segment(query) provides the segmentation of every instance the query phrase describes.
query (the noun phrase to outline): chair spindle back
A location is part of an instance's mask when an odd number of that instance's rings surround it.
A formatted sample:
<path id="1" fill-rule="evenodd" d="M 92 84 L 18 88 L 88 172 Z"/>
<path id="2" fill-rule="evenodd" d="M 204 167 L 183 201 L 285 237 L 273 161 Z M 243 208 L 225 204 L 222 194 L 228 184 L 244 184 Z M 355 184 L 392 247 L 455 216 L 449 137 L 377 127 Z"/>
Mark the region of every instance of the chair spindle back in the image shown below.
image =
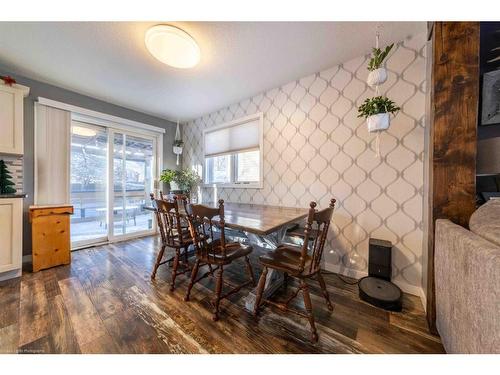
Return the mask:
<path id="1" fill-rule="evenodd" d="M 216 255 L 224 257 L 226 256 L 224 227 L 225 229 L 224 212 L 224 201 L 221 199 L 217 208 L 207 206 L 199 204 L 190 204 L 188 210 L 189 226 L 195 247 L 199 255 L 208 259 L 215 258 Z M 218 233 L 221 237 L 216 237 Z"/>
<path id="2" fill-rule="evenodd" d="M 311 202 L 304 233 L 304 240 L 301 252 L 299 270 L 303 273 L 309 249 L 309 245 L 312 241 L 312 247 L 311 262 L 307 271 L 310 273 L 314 273 L 318 271 L 320 267 L 320 263 L 322 258 L 330 224 L 336 200 L 335 199 L 331 199 L 329 207 L 319 211 L 316 211 L 315 207 L 317 206 L 316 202 Z"/>
<path id="3" fill-rule="evenodd" d="M 183 219 L 181 216 L 179 209 L 179 201 L 176 197 L 171 201 L 160 199 L 155 199 L 153 194 L 150 194 L 154 208 L 162 242 L 170 246 L 174 245 L 174 241 L 181 243 L 188 239 L 188 236 L 183 231 Z M 185 198 L 182 199 L 184 207 L 188 206 Z"/>

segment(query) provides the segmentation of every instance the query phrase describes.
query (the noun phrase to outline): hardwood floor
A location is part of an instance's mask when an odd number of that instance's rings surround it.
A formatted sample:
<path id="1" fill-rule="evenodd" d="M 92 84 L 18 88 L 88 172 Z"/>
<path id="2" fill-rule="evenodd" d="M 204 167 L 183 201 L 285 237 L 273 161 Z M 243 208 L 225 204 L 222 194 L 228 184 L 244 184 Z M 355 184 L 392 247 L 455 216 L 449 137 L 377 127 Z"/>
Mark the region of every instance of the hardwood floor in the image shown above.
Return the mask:
<path id="1" fill-rule="evenodd" d="M 320 341 L 313 345 L 309 340 L 309 328 L 305 319 L 281 313 L 274 308 L 266 306 L 257 320 L 243 309 L 243 296 L 249 291 L 245 289 L 222 302 L 221 320 L 212 322 L 211 300 L 214 280 L 210 277 L 194 286 L 189 303 L 183 301 L 188 281 L 187 276 L 178 276 L 176 291 L 169 292 L 170 267 L 159 267 L 155 282 L 150 280 L 150 273 L 154 263 L 158 245 L 158 238 L 149 237 L 141 239 L 72 252 L 72 265 L 53 268 L 36 273 L 24 272 L 22 278 L 0 282 L 0 353 L 7 353 L 438 353 L 444 352 L 439 338 L 430 334 L 420 300 L 416 297 L 405 294 L 402 313 L 390 313 L 376 308 L 359 300 L 356 286 L 344 284 L 336 275 L 327 274 L 325 278 L 334 308 L 333 313 L 327 309 L 318 284 L 311 284 L 311 295 Z M 227 269 L 227 274 L 235 283 L 247 277 L 242 261 Z M 257 257 L 262 250 L 255 249 L 251 259 L 255 272 L 260 273 Z M 303 308 L 301 299 L 297 298 L 295 307 Z"/>

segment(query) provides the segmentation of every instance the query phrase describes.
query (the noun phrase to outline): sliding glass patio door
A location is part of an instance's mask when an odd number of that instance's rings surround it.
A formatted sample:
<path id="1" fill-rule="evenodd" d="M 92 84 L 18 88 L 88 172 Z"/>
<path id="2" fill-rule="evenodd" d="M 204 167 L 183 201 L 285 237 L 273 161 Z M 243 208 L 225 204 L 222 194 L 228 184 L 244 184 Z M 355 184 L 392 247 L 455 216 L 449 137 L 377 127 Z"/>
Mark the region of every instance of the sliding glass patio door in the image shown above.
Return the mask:
<path id="1" fill-rule="evenodd" d="M 71 202 L 74 206 L 74 214 L 71 219 L 71 233 L 72 249 L 89 245 L 152 233 L 156 230 L 152 212 L 144 209 L 149 202 L 157 169 L 156 138 L 94 125 L 78 121 L 72 121 L 71 150 Z"/>

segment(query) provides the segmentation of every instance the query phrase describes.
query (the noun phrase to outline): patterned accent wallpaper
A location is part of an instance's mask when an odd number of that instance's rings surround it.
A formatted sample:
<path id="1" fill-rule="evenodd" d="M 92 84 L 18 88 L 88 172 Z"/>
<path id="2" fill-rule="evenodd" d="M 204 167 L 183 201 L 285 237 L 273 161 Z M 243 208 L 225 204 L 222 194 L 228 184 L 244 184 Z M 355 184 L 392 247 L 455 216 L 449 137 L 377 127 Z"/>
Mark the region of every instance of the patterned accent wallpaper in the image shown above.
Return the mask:
<path id="1" fill-rule="evenodd" d="M 357 106 L 366 98 L 374 95 L 374 91 L 366 84 L 368 55 L 358 57 L 344 63 L 259 94 L 189 122 L 182 127 L 185 146 L 182 165 L 200 170 L 203 162 L 202 130 L 228 121 L 259 112 L 264 113 L 264 189 L 217 188 L 217 199 L 274 205 L 308 207 L 309 201 L 316 200 L 320 207 L 326 207 L 331 197 L 337 198 L 337 203 L 325 256 L 325 268 L 348 275 L 359 277 L 367 274 L 368 240 L 370 236 L 393 242 L 393 281 L 406 291 L 417 295 L 421 294 L 423 227 L 423 169 L 426 59 L 425 54 L 426 39 L 424 33 L 396 43 L 387 62 L 388 80 L 381 87 L 381 93 L 386 94 L 402 108 L 391 123 L 391 127 L 380 135 L 380 158 L 375 157 L 375 135 L 368 133 L 364 120 L 357 117 Z M 201 201 L 213 200 L 214 194 L 213 188 L 201 188 Z"/>
<path id="2" fill-rule="evenodd" d="M 14 188 L 15 188 L 19 194 L 23 191 L 23 157 L 21 156 L 6 154 L 0 154 L 0 160 L 4 160 L 10 173 L 12 176 L 12 180 L 15 184 Z"/>

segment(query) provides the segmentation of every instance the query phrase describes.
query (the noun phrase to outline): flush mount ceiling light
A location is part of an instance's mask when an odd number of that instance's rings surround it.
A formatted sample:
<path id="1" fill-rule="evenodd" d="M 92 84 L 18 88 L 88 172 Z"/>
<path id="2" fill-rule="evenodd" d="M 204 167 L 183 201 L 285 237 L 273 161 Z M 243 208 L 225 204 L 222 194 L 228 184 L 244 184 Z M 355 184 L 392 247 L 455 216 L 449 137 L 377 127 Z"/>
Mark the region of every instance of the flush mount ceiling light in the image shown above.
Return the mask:
<path id="1" fill-rule="evenodd" d="M 156 25 L 147 30 L 145 37 L 145 43 L 148 50 L 153 56 L 161 62 L 176 68 L 191 68 L 198 64 L 200 57 L 200 50 L 195 40 L 186 32 L 176 27 L 168 25 Z"/>

